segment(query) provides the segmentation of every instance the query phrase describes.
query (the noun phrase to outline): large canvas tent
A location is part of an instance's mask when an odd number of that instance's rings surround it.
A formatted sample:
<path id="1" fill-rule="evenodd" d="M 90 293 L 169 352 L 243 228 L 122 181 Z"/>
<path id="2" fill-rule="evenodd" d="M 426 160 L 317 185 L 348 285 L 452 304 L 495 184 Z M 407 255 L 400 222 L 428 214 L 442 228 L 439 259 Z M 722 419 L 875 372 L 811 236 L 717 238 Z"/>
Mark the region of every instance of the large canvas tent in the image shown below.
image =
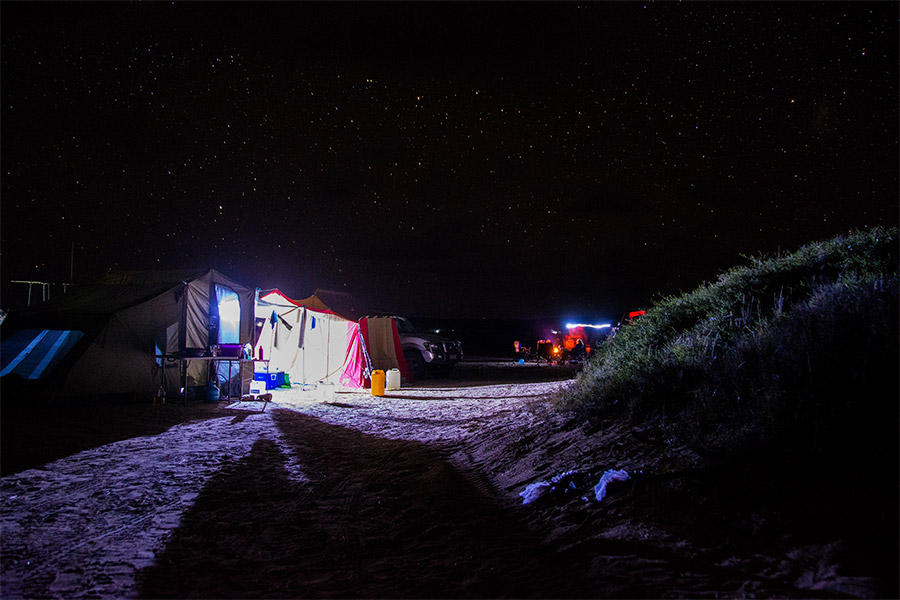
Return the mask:
<path id="1" fill-rule="evenodd" d="M 371 369 L 359 330 L 359 324 L 325 309 L 313 308 L 291 299 L 277 289 L 261 293 L 256 305 L 256 320 L 259 333 L 254 350 L 256 356 L 268 359 L 267 372 L 285 372 L 293 384 L 317 384 L 323 382 L 357 388 L 364 387 Z"/>
<path id="2" fill-rule="evenodd" d="M 204 356 L 212 345 L 230 345 L 237 347 L 253 343 L 256 290 L 242 285 L 211 269 L 203 271 L 122 271 L 109 273 L 97 284 L 77 288 L 4 323 L 0 376 L 44 380 L 53 394 L 79 396 L 123 395 L 149 399 L 162 384 L 170 397 L 178 393 L 186 380 L 188 387 L 205 385 L 209 378 L 210 361 L 185 359 Z M 244 362 L 235 372 L 231 385 L 241 393 L 246 391 L 252 378 L 252 366 Z"/>

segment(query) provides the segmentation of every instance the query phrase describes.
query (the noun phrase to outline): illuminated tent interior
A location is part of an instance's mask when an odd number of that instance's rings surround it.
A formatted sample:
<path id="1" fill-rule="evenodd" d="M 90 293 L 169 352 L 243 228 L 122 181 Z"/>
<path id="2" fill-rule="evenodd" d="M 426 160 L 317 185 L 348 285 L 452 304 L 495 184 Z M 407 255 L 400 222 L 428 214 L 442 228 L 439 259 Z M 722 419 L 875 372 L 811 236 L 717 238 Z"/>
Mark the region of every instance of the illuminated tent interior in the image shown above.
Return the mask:
<path id="1" fill-rule="evenodd" d="M 80 396 L 101 396 L 114 395 L 146 399 L 152 397 L 162 384 L 168 396 L 176 396 L 186 381 L 188 388 L 202 387 L 216 375 L 209 372 L 211 362 L 204 360 L 180 360 L 184 357 L 202 357 L 213 346 L 231 349 L 236 357 L 244 344 L 252 344 L 256 290 L 240 284 L 212 269 L 203 271 L 121 271 L 108 273 L 98 284 L 78 287 L 20 315 L 15 322 L 4 322 L 4 333 L 11 332 L 2 342 L 0 376 L 39 382 L 53 395 Z M 234 362 L 232 386 L 242 392 L 248 391 L 253 375 L 252 365 Z"/>
<path id="2" fill-rule="evenodd" d="M 321 289 L 317 289 L 310 297 L 296 301 L 301 304 L 337 314 L 349 319 L 358 321 L 364 344 L 368 352 L 373 368 L 387 371 L 396 367 L 405 381 L 413 381 L 414 377 L 405 360 L 396 321 L 392 316 L 362 316 L 376 314 L 380 315 L 386 312 L 378 309 L 364 308 L 348 293 Z"/>
<path id="3" fill-rule="evenodd" d="M 317 384 L 321 382 L 357 388 L 365 387 L 371 368 L 367 354 L 363 348 L 359 324 L 334 313 L 323 306 L 310 307 L 291 299 L 277 289 L 261 293 L 256 305 L 256 320 L 259 333 L 254 349 L 254 356 L 268 358 L 268 373 L 281 372 L 287 374 L 292 384 Z"/>

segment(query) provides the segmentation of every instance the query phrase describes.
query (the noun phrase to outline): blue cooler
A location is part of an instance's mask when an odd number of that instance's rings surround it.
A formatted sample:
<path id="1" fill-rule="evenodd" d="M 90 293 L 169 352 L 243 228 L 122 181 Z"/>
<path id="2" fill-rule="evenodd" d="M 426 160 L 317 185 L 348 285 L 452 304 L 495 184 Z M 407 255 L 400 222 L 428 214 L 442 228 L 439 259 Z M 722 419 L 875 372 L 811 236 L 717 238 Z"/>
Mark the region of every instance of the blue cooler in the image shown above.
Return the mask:
<path id="1" fill-rule="evenodd" d="M 285 386 L 285 372 L 270 372 L 267 379 L 266 386 L 267 390 L 276 389 Z"/>
<path id="2" fill-rule="evenodd" d="M 265 382 L 265 386 L 266 390 L 270 390 L 285 386 L 285 373 L 276 371 L 277 372 L 254 372 L 254 381 L 258 381 Z"/>

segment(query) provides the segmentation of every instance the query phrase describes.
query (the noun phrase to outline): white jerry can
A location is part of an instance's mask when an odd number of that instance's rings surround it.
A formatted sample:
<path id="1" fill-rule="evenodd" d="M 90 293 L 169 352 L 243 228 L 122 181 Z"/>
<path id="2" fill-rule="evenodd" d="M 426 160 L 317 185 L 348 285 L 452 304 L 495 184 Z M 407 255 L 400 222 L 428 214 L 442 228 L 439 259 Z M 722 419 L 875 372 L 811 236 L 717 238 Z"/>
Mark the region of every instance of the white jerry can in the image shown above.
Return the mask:
<path id="1" fill-rule="evenodd" d="M 399 369 L 394 368 L 387 371 L 386 376 L 385 390 L 399 390 L 401 387 L 401 375 Z"/>

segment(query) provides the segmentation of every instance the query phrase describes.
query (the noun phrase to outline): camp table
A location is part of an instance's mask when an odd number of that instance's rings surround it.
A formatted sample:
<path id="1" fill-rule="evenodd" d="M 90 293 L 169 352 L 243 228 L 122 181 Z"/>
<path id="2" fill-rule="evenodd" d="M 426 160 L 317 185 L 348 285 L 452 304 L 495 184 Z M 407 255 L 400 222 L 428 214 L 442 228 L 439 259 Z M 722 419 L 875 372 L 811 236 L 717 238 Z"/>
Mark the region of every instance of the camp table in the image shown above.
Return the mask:
<path id="1" fill-rule="evenodd" d="M 183 392 L 182 397 L 183 403 L 186 404 L 187 398 L 187 370 L 186 365 L 187 361 L 197 360 L 204 361 L 227 361 L 229 366 L 228 382 L 228 399 L 232 399 L 231 393 L 232 363 L 238 362 L 240 370 L 240 363 L 254 363 L 261 362 L 266 364 L 266 369 L 268 370 L 269 359 L 243 358 L 239 357 L 215 356 L 187 356 L 175 354 L 168 355 L 157 355 L 156 359 L 161 359 L 164 361 L 170 359 L 180 359 L 182 362 L 181 366 L 182 388 Z M 164 369 L 160 369 L 161 374 L 162 384 L 165 385 L 165 380 Z M 241 395 L 236 396 L 240 399 Z"/>

